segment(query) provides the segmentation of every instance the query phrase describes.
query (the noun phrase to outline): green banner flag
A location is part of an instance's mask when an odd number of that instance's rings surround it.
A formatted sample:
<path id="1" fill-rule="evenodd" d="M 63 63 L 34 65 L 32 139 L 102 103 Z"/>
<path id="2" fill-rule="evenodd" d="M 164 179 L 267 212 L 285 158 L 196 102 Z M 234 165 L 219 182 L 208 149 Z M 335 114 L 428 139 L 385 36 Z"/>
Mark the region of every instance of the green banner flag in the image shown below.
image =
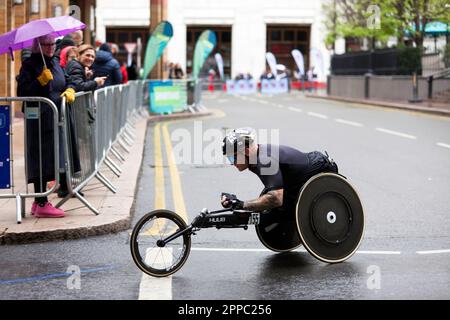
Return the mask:
<path id="1" fill-rule="evenodd" d="M 158 24 L 152 33 L 149 41 L 147 45 L 145 56 L 144 65 L 143 79 L 147 79 L 150 72 L 162 54 L 165 48 L 173 35 L 173 28 L 171 24 L 167 21 L 163 21 Z"/>
<path id="2" fill-rule="evenodd" d="M 216 45 L 217 39 L 216 41 L 216 36 L 214 32 L 210 30 L 204 30 L 197 41 L 194 52 L 193 67 L 192 78 L 197 79 L 199 73 L 205 62 L 207 58 L 213 50 Z"/>

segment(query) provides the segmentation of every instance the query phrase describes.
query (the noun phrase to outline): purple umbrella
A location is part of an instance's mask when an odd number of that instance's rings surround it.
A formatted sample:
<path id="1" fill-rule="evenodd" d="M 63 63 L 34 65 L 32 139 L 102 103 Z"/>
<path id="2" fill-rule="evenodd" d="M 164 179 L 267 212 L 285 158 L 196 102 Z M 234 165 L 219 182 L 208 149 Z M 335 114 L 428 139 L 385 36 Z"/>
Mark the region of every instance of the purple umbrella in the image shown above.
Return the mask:
<path id="1" fill-rule="evenodd" d="M 35 20 L 23 25 L 18 28 L 11 31 L 0 36 L 0 55 L 9 52 L 13 60 L 13 51 L 29 47 L 32 45 L 34 39 L 46 35 L 53 35 L 54 37 L 63 36 L 69 33 L 86 28 L 85 24 L 76 19 L 71 16 L 62 16 L 45 19 Z M 42 49 L 41 54 L 42 56 Z"/>

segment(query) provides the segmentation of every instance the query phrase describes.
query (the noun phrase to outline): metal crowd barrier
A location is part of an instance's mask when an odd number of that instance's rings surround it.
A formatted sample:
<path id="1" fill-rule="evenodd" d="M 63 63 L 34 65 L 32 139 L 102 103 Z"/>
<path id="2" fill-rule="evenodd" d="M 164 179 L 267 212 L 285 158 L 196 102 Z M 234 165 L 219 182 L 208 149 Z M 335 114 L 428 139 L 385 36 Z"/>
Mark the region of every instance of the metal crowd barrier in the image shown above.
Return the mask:
<path id="1" fill-rule="evenodd" d="M 97 179 L 114 194 L 116 189 L 112 182 L 99 171 L 103 163 L 118 177 L 122 172 L 119 165 L 111 156 L 112 155 L 121 162 L 126 161 L 120 148 L 129 153 L 135 137 L 133 131 L 135 122 L 138 118 L 149 116 L 144 110 L 144 81 L 131 81 L 127 84 L 112 86 L 100 89 L 93 92 L 81 92 L 76 94 L 75 102 L 69 106 L 63 98 L 61 109 L 64 126 L 65 167 L 68 184 L 68 195 L 58 203 L 57 207 L 61 206 L 72 197 L 76 197 L 96 215 L 100 212 L 79 193 L 93 178 Z M 77 158 L 72 152 L 79 150 L 80 159 L 79 168 L 75 170 Z"/>
<path id="2" fill-rule="evenodd" d="M 0 103 L 24 102 L 27 121 L 41 120 L 39 113 L 42 104 L 47 104 L 53 112 L 55 183 L 48 191 L 40 193 L 33 193 L 29 192 L 27 183 L 25 192 L 14 192 L 15 182 L 11 181 L 12 192 L 6 194 L 0 193 L 0 198 L 16 198 L 16 206 L 17 222 L 20 223 L 25 215 L 25 198 L 47 196 L 55 190 L 60 183 L 59 174 L 61 167 L 66 174 L 68 195 L 55 206 L 60 208 L 70 197 L 75 197 L 79 200 L 94 213 L 98 215 L 99 211 L 82 195 L 81 191 L 94 177 L 112 192 L 116 192 L 115 186 L 99 170 L 104 163 L 115 175 L 120 176 L 121 172 L 120 165 L 125 159 L 123 152 L 129 152 L 135 137 L 134 132 L 134 126 L 137 120 L 143 117 L 148 117 L 150 103 L 149 80 L 131 81 L 127 84 L 107 87 L 93 92 L 81 92 L 76 94 L 75 102 L 69 106 L 63 97 L 60 112 L 54 103 L 47 98 L 35 97 L 0 98 Z M 201 87 L 199 82 L 188 81 L 188 107 L 192 113 L 202 109 L 201 102 Z M 26 107 L 29 102 L 38 103 L 38 108 Z M 25 143 L 25 160 L 27 158 Z M 27 180 L 28 174 L 25 166 Z"/>
<path id="3" fill-rule="evenodd" d="M 14 170 L 13 147 L 13 143 L 10 144 L 11 180 L 11 193 L 4 194 L 0 193 L 0 199 L 9 198 L 16 198 L 16 221 L 20 224 L 25 215 L 26 208 L 25 203 L 26 198 L 41 197 L 50 195 L 56 188 L 59 183 L 60 155 L 59 127 L 62 125 L 59 121 L 59 113 L 55 104 L 49 99 L 42 97 L 0 97 L 0 103 L 7 103 L 9 106 L 11 123 L 13 116 L 11 103 L 15 102 L 19 102 L 23 103 L 23 108 L 25 115 L 24 136 L 25 190 L 24 192 L 15 192 L 16 184 L 14 180 Z M 41 116 L 43 112 L 47 112 L 50 110 L 53 116 L 53 136 L 54 152 L 53 156 L 54 166 L 54 176 L 56 183 L 47 191 L 38 193 L 29 191 L 28 186 L 28 176 L 27 145 L 28 127 L 27 122 L 38 121 L 39 157 L 39 181 L 44 190 L 46 189 L 46 181 L 43 180 L 43 169 L 44 163 L 42 155 L 42 146 L 45 142 L 42 138 L 42 125 Z M 14 134 L 12 124 L 10 124 L 10 143 Z M 29 106 L 28 103 L 33 103 L 33 106 Z"/>

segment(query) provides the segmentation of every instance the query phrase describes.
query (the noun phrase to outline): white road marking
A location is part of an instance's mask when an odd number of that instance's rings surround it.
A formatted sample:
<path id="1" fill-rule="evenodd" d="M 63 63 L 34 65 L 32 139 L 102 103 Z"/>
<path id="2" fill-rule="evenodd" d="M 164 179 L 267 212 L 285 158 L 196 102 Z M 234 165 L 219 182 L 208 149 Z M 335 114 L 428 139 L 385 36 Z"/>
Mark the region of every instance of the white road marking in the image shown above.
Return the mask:
<path id="1" fill-rule="evenodd" d="M 383 255 L 399 255 L 402 253 L 399 251 L 371 251 L 363 250 L 359 250 L 355 253 L 360 254 L 366 254 Z"/>
<path id="2" fill-rule="evenodd" d="M 270 102 L 263 100 L 262 100 L 257 101 L 263 104 L 267 104 Z"/>
<path id="3" fill-rule="evenodd" d="M 288 107 L 289 110 L 296 112 L 302 112 L 302 110 L 298 108 L 292 107 Z"/>
<path id="4" fill-rule="evenodd" d="M 153 277 L 143 273 L 142 276 L 139 291 L 139 300 L 172 300 L 172 276 L 160 278 Z M 160 267 L 166 266 L 171 264 L 172 260 L 172 248 L 158 248 L 156 249 L 148 249 L 146 255 L 145 260 L 147 264 L 151 264 L 154 266 L 158 265 Z"/>
<path id="5" fill-rule="evenodd" d="M 433 254 L 446 253 L 450 253 L 450 249 L 445 249 L 441 250 L 437 250 L 423 251 L 418 251 L 415 253 L 423 255 L 424 254 Z"/>
<path id="6" fill-rule="evenodd" d="M 278 108 L 284 108 L 284 106 L 280 104 L 274 104 L 272 105 Z"/>
<path id="7" fill-rule="evenodd" d="M 364 125 L 360 123 L 352 121 L 350 121 L 343 119 L 338 119 L 340 118 L 334 120 L 336 121 L 336 122 L 344 124 L 353 126 L 358 127 L 363 127 Z"/>
<path id="8" fill-rule="evenodd" d="M 450 144 L 442 143 L 443 142 L 440 142 L 436 143 L 436 144 L 441 147 L 448 148 L 450 149 Z"/>
<path id="9" fill-rule="evenodd" d="M 195 247 L 197 248 L 192 247 L 191 250 L 194 251 L 203 251 L 212 252 L 210 251 L 219 252 L 274 252 L 270 250 L 262 248 L 205 248 Z M 359 250 L 355 253 L 359 254 L 363 254 L 386 255 L 399 255 L 402 253 L 399 251 L 379 251 L 375 250 L 373 251 L 363 250 Z M 301 248 L 293 250 L 293 251 L 298 252 L 308 252 L 302 246 Z"/>
<path id="10" fill-rule="evenodd" d="M 412 139 L 418 139 L 415 136 L 408 134 L 391 130 L 386 129 L 382 128 L 376 128 L 377 131 L 393 135 L 405 138 Z"/>
<path id="11" fill-rule="evenodd" d="M 323 119 L 328 119 L 328 116 L 318 113 L 312 112 L 308 112 L 307 114 L 311 116 Z"/>
<path id="12" fill-rule="evenodd" d="M 224 103 L 228 101 L 227 99 L 220 99 L 218 100 L 217 101 L 217 102 L 222 103 Z"/>

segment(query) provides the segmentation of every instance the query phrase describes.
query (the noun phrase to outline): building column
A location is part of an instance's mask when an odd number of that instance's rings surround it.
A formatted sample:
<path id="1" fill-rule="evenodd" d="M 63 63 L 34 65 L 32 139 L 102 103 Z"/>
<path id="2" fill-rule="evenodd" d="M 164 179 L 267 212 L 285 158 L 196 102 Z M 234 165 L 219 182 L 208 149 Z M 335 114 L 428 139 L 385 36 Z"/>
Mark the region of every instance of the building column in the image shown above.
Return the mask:
<path id="1" fill-rule="evenodd" d="M 167 20 L 167 0 L 150 0 L 150 32 L 154 30 L 159 23 L 164 20 Z M 158 61 L 150 73 L 150 79 L 162 79 L 167 77 L 167 72 L 164 67 L 166 63 L 167 59 L 167 53 L 164 52 L 162 56 Z M 145 54 L 146 48 L 143 48 Z"/>
<path id="2" fill-rule="evenodd" d="M 10 91 L 11 65 L 10 58 L 8 54 L 4 54 L 0 56 L 0 96 L 4 97 L 9 95 Z M 12 1 L 4 0 L 0 0 L 0 34 L 8 32 L 11 28 L 11 7 Z"/>

